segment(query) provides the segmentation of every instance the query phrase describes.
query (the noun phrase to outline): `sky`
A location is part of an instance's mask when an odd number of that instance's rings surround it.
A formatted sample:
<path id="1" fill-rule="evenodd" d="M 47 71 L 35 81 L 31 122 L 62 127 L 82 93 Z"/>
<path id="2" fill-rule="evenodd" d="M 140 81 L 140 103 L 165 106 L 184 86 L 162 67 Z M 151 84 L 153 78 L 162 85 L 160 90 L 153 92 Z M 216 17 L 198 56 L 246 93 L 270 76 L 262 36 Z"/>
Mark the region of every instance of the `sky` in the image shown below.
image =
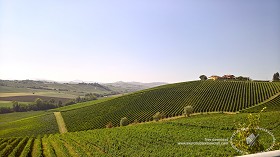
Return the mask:
<path id="1" fill-rule="evenodd" d="M 77 80 L 101 82 L 131 81 L 146 82 L 166 82 L 171 83 L 194 80 L 198 80 L 200 75 L 205 74 L 206 76 L 230 74 L 246 76 L 258 80 L 271 80 L 274 73 L 280 72 L 280 0 L 274 0 L 146 0 L 96 0 L 50 0 L 46 1 L 28 0 L 0 0 L 0 79 L 41 79 L 59 81 L 68 81 Z"/>

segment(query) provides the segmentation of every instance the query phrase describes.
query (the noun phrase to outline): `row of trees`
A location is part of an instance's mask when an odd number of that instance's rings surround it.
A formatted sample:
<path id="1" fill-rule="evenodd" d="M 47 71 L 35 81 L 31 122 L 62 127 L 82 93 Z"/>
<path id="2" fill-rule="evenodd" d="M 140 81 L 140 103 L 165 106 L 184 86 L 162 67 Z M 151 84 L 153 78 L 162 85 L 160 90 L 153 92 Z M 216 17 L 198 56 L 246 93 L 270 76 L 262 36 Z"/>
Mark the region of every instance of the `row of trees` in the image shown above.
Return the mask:
<path id="1" fill-rule="evenodd" d="M 94 93 L 87 93 L 87 95 L 86 93 L 84 97 L 80 97 L 80 96 L 75 99 L 76 104 L 77 103 L 84 102 L 88 101 L 95 100 L 99 97 L 101 96 L 101 95 Z"/>
<path id="2" fill-rule="evenodd" d="M 230 80 L 245 81 L 249 81 L 251 79 L 249 77 L 245 77 L 241 76 L 235 77 L 232 75 L 234 78 L 230 78 L 231 79 Z M 205 75 L 200 75 L 200 77 L 199 78 L 203 81 L 207 80 L 209 78 Z M 225 76 L 228 76 L 226 75 L 222 77 L 219 77 L 219 80 L 222 80 L 229 79 L 229 78 L 225 78 Z"/>
<path id="3" fill-rule="evenodd" d="M 33 103 L 29 104 L 22 104 L 16 101 L 13 101 L 12 104 L 12 108 L 8 107 L 1 107 L 0 109 L 0 113 L 4 113 L 19 112 L 33 111 L 44 110 L 51 109 L 63 106 L 62 101 L 60 101 L 56 102 L 53 98 L 48 101 L 45 101 L 39 98 L 37 98 Z"/>
<path id="4" fill-rule="evenodd" d="M 94 100 L 101 96 L 99 94 L 91 93 L 86 93 L 84 97 L 80 97 L 80 96 L 75 99 L 72 99 L 68 101 L 63 104 L 61 100 L 60 100 L 57 102 L 52 98 L 49 100 L 48 101 L 37 98 L 33 103 L 27 104 L 22 104 L 16 101 L 13 101 L 12 104 L 12 108 L 8 107 L 0 107 L 0 114 L 2 113 L 21 112 L 32 111 L 45 110 L 52 109 L 64 106 L 66 106 L 78 103 L 83 102 Z"/>
<path id="5" fill-rule="evenodd" d="M 273 74 L 273 76 L 272 80 L 275 81 L 280 81 L 280 76 L 278 72 L 277 72 Z M 249 79 L 246 77 L 238 76 L 240 77 L 236 77 L 235 79 L 241 81 L 246 81 Z M 206 75 L 200 75 L 200 77 L 199 78 L 203 81 L 208 79 Z"/>

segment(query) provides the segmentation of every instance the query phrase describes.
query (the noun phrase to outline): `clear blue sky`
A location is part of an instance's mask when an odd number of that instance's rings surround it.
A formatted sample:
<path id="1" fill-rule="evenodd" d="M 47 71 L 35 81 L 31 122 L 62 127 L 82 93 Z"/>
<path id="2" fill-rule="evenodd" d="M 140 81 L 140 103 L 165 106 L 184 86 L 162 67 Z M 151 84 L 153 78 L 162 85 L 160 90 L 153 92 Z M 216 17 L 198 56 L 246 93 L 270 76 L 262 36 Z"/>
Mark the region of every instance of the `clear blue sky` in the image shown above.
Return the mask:
<path id="1" fill-rule="evenodd" d="M 280 71 L 280 0 L 116 0 L 101 0 L 97 1 L 89 0 L 48 0 L 44 1 L 32 0 L 0 0 L 0 79 L 46 79 L 60 81 L 69 81 L 77 79 L 87 81 L 107 82 L 124 81 L 156 82 L 177 82 L 195 80 L 202 74 L 209 76 L 214 74 L 218 75 L 229 74 L 248 76 L 254 79 L 271 79 L 273 74 Z"/>

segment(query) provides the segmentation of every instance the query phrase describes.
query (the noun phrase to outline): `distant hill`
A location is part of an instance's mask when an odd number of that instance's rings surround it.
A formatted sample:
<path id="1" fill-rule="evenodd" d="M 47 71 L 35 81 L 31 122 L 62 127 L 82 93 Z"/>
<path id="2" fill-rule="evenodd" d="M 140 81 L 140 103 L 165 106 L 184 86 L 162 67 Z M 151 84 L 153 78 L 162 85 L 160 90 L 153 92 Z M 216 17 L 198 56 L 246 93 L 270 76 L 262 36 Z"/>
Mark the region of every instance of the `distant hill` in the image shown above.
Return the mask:
<path id="1" fill-rule="evenodd" d="M 158 82 L 149 83 L 133 82 L 126 82 L 118 81 L 120 82 L 110 83 L 102 84 L 108 87 L 113 90 L 117 91 L 121 93 L 128 93 L 137 91 L 150 88 L 163 85 L 167 84 L 168 83 Z"/>
<path id="2" fill-rule="evenodd" d="M 26 95 L 31 95 L 52 96 L 70 98 L 74 98 L 78 96 L 82 96 L 88 93 L 96 93 L 102 95 L 112 95 L 125 93 L 129 93 L 149 88 L 164 84 L 165 83 L 143 83 L 129 82 L 103 83 L 104 84 L 94 82 L 86 83 L 80 80 L 77 80 L 69 82 L 63 82 L 65 83 L 60 82 L 41 80 L 0 80 L 0 93 L 0 97 L 7 96 L 10 96 L 6 93 L 18 93 Z M 20 95 L 10 94 L 13 96 L 18 96 Z M 1 94 L 1 93 L 5 93 L 5 95 Z"/>

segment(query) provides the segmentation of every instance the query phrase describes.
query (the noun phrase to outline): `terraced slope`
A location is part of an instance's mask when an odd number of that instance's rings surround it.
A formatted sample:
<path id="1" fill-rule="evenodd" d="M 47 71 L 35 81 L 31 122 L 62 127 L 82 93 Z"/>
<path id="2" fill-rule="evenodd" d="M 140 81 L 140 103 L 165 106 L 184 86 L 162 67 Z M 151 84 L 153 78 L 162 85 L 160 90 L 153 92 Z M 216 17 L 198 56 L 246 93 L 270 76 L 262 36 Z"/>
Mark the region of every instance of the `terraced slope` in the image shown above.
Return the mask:
<path id="1" fill-rule="evenodd" d="M 186 142 L 205 142 L 205 138 L 224 139 L 229 139 L 235 130 L 234 122 L 245 122 L 243 121 L 249 114 L 237 114 L 233 115 L 223 114 L 206 114 L 204 115 L 198 115 L 187 118 L 181 118 L 176 120 L 138 125 L 134 125 L 109 129 L 101 129 L 61 134 L 46 135 L 42 137 L 18 138 L 4 138 L 0 139 L 0 156 L 5 156 L 12 155 L 25 157 L 26 156 L 43 156 L 47 157 L 52 156 L 235 156 L 240 155 L 232 148 L 230 144 L 218 145 L 180 145 L 177 143 Z M 279 149 L 280 127 L 279 129 L 280 122 L 276 117 L 280 117 L 280 112 L 262 113 L 261 126 L 270 130 L 274 135 L 277 140 L 274 149 Z M 272 138 L 261 138 L 266 147 L 271 145 Z"/>
<path id="2" fill-rule="evenodd" d="M 118 126 L 119 122 L 122 117 L 127 117 L 131 124 L 134 120 L 143 121 L 148 121 L 152 120 L 152 116 L 157 112 L 164 112 L 166 117 L 171 117 L 181 115 L 185 105 L 193 105 L 195 112 L 209 112 L 218 111 L 235 112 L 255 105 L 268 99 L 280 91 L 280 83 L 270 82 L 255 82 L 247 81 L 249 82 L 225 81 L 210 81 L 198 81 L 186 82 L 162 86 L 155 88 L 138 92 L 120 97 L 114 99 L 90 106 L 74 110 L 62 112 L 62 115 L 65 121 L 68 131 L 76 131 L 103 128 L 108 122 L 112 122 L 114 126 Z"/>

